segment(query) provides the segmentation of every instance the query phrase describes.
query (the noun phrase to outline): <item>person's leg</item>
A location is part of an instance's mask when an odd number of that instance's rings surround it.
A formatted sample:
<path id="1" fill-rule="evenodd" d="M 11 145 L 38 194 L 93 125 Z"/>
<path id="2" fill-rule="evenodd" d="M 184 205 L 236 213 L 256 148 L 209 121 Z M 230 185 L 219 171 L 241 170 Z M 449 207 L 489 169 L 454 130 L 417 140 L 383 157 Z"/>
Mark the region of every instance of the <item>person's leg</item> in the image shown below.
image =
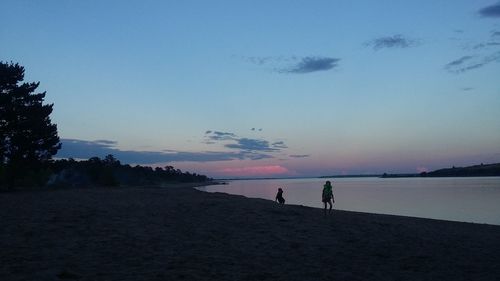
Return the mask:
<path id="1" fill-rule="evenodd" d="M 327 202 L 323 202 L 324 204 L 324 215 L 326 215 L 327 206 Z"/>
<path id="2" fill-rule="evenodd" d="M 332 209 L 333 205 L 331 201 L 332 200 L 328 201 L 329 205 L 329 213 L 333 212 L 332 211 Z"/>

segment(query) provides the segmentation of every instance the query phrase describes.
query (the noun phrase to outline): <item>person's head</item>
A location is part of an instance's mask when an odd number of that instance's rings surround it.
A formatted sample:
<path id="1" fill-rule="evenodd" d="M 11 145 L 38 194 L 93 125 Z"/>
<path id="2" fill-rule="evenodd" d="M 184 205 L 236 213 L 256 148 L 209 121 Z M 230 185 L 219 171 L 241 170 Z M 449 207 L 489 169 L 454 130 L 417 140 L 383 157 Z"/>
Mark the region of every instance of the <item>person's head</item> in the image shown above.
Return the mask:
<path id="1" fill-rule="evenodd" d="M 326 181 L 326 185 L 331 185 L 331 182 L 330 181 Z"/>
<path id="2" fill-rule="evenodd" d="M 278 188 L 278 191 L 282 191 L 282 188 Z"/>

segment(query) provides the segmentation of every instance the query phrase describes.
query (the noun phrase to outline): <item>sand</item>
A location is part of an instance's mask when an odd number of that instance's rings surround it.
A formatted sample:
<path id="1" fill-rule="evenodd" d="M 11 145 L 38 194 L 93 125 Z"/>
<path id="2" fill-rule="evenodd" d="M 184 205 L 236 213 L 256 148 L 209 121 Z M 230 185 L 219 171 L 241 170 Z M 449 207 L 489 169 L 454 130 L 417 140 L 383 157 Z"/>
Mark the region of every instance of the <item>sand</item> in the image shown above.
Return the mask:
<path id="1" fill-rule="evenodd" d="M 216 193 L 206 193 L 190 188 L 104 188 L 45 191 L 29 191 L 0 193 L 0 280 L 500 280 L 500 226 L 486 225 L 340 211 L 335 211 L 333 215 L 324 217 L 322 210 L 303 206 L 279 205 L 270 201 Z"/>

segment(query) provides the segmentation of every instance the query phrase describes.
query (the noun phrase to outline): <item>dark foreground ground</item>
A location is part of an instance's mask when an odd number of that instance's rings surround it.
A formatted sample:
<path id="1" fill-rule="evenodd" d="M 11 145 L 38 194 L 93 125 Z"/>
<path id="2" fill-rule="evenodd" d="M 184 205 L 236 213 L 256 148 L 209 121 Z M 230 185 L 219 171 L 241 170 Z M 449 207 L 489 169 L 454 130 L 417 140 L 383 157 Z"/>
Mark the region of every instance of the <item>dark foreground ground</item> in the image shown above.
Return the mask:
<path id="1" fill-rule="evenodd" d="M 337 211 L 332 216 L 323 217 L 322 210 L 297 206 L 281 206 L 269 201 L 219 194 L 209 194 L 189 188 L 156 189 L 151 188 L 95 189 L 0 193 L 0 280 L 500 280 L 500 226 L 483 225 Z"/>

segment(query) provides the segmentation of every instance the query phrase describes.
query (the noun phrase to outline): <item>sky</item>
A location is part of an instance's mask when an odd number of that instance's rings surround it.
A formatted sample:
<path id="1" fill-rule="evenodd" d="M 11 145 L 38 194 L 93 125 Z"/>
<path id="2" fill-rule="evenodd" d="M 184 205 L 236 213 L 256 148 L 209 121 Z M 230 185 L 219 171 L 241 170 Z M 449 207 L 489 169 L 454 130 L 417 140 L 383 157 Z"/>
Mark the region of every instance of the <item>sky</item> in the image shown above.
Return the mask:
<path id="1" fill-rule="evenodd" d="M 500 162 L 500 2 L 493 0 L 352 1 L 216 1 L 161 1 L 63 0 L 53 1 L 1 0 L 0 5 L 0 61 L 16 62 L 26 67 L 25 82 L 40 81 L 39 91 L 47 91 L 46 102 L 55 104 L 51 119 L 57 126 L 63 147 L 55 157 L 82 159 L 113 154 L 123 163 L 156 166 L 170 165 L 183 170 L 220 178 L 257 177 L 288 177 L 383 173 L 414 173 L 447 167 Z"/>

